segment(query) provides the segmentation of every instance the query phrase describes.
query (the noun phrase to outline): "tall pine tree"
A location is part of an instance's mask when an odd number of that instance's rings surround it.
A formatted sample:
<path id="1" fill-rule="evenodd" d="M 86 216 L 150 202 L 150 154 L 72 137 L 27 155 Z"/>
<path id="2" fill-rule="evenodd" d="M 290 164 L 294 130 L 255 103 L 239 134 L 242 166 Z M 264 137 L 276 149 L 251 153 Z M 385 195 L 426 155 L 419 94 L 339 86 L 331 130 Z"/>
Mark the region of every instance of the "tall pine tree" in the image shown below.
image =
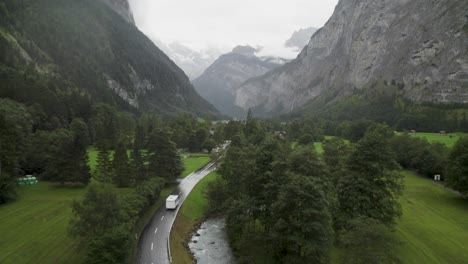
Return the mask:
<path id="1" fill-rule="evenodd" d="M 112 163 L 110 159 L 110 155 L 109 150 L 106 145 L 100 145 L 102 146 L 98 146 L 98 158 L 96 168 L 94 174 L 94 179 L 102 183 L 111 183 L 114 176 L 114 171 Z"/>
<path id="2" fill-rule="evenodd" d="M 130 165 L 128 158 L 126 149 L 124 144 L 121 141 L 117 146 L 112 163 L 114 171 L 113 182 L 119 187 L 127 187 L 131 185 L 133 181 L 132 171 Z"/>
<path id="3" fill-rule="evenodd" d="M 183 171 L 183 165 L 180 157 L 177 151 L 175 143 L 172 142 L 167 132 L 160 130 L 152 133 L 149 137 L 147 146 L 148 150 L 149 172 L 153 174 L 164 178 L 169 181 L 175 180 Z"/>

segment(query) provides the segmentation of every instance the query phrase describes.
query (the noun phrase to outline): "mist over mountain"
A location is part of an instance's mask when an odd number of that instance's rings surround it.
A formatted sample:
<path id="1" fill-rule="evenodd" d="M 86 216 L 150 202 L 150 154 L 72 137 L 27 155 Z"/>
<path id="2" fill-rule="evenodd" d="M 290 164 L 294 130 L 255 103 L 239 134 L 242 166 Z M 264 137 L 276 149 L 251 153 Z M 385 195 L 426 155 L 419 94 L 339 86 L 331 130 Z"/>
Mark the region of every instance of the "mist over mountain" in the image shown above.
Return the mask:
<path id="1" fill-rule="evenodd" d="M 67 109 L 66 101 L 72 92 L 95 102 L 104 102 L 122 109 L 133 111 L 173 114 L 186 111 L 202 115 L 217 112 L 212 106 L 197 94 L 184 72 L 131 23 L 131 12 L 126 1 L 114 0 L 98 1 L 84 0 L 80 1 L 66 0 L 14 1 L 3 7 L 0 27 L 0 62 L 1 96 L 13 99 L 25 103 L 38 104 L 46 108 L 62 106 Z M 121 7 L 121 12 L 115 12 Z M 18 83 L 17 79 L 24 80 Z"/>
<path id="2" fill-rule="evenodd" d="M 158 39 L 152 38 L 153 42 L 172 60 L 186 73 L 188 77 L 192 80 L 196 78 L 202 74 L 204 70 L 214 62 L 223 52 L 217 48 L 211 47 L 206 48 L 200 51 L 197 51 L 177 42 L 172 42 L 169 44 L 167 44 Z"/>
<path id="3" fill-rule="evenodd" d="M 294 32 L 290 38 L 285 42 L 285 46 L 291 48 L 292 48 L 297 51 L 301 51 L 309 42 L 312 36 L 317 30 L 317 28 L 311 27 L 307 28 L 302 28 Z"/>
<path id="4" fill-rule="evenodd" d="M 241 118 L 245 117 L 245 111 L 241 108 L 234 105 L 235 93 L 236 89 L 244 82 L 249 79 L 263 74 L 282 65 L 288 61 L 284 59 L 273 57 L 258 57 L 254 54 L 260 49 L 249 46 L 236 46 L 231 52 L 221 56 L 210 66 L 206 69 L 202 75 L 194 80 L 193 84 L 200 95 L 211 103 L 223 114 L 234 117 Z"/>
<path id="5" fill-rule="evenodd" d="M 269 116 L 297 111 L 305 106 L 313 113 L 328 106 L 343 114 L 359 113 L 355 107 L 369 104 L 371 97 L 376 100 L 375 107 L 382 107 L 384 102 L 388 107 L 387 111 L 395 115 L 387 118 L 400 122 L 431 117 L 428 113 L 417 114 L 413 111 L 419 111 L 428 104 L 466 104 L 468 100 L 468 18 L 466 14 L 468 2 L 463 0 L 415 1 L 395 0 L 373 1 L 341 0 L 327 24 L 314 34 L 308 45 L 295 60 L 258 78 L 253 79 L 243 84 L 236 92 L 235 104 L 245 109 L 254 108 L 258 114 Z M 351 96 L 356 96 L 352 101 L 342 102 Z M 414 113 L 407 113 L 413 105 L 420 108 L 411 108 Z M 396 98 L 405 103 L 397 104 Z"/>

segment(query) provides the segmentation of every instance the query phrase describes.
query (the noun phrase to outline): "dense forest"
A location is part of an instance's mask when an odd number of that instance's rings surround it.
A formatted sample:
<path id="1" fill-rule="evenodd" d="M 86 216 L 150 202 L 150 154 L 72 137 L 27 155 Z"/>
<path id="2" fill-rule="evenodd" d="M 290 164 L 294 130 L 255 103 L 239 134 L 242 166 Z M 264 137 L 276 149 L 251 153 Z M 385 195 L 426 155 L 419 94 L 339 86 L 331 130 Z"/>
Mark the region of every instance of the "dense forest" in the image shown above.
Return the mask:
<path id="1" fill-rule="evenodd" d="M 468 108 L 466 104 L 448 103 L 415 102 L 403 97 L 403 85 L 395 81 L 387 82 L 376 81 L 360 89 L 355 89 L 351 95 L 346 95 L 340 94 L 340 91 L 331 89 L 320 97 L 313 100 L 303 108 L 285 116 L 286 119 L 297 118 L 318 118 L 340 122 L 364 119 L 385 123 L 399 131 L 406 130 L 413 130 L 429 132 L 450 131 L 450 132 L 463 131 L 468 131 Z"/>
<path id="2" fill-rule="evenodd" d="M 226 215 L 228 237 L 240 263 L 329 263 L 333 247 L 339 250 L 341 263 L 395 263 L 399 261 L 395 250 L 400 243 L 394 233 L 396 221 L 401 215 L 401 207 L 398 201 L 403 188 L 402 168 L 414 170 L 430 178 L 435 174 L 442 174 L 448 185 L 466 195 L 468 190 L 465 177 L 468 167 L 462 160 L 466 159 L 468 138 L 461 138 L 452 151 L 438 143 L 432 143 L 406 135 L 397 135 L 388 126 L 369 121 L 347 122 L 348 128 L 342 137 L 324 137 L 324 127 L 318 123 L 297 121 L 287 124 L 264 122 L 248 117 L 245 123 L 238 123 L 230 148 L 217 171 L 222 177 L 211 185 L 208 193 L 213 213 Z M 323 142 L 323 153 L 318 155 L 313 144 L 315 140 Z M 283 127 L 284 133 L 274 133 L 275 129 Z"/>

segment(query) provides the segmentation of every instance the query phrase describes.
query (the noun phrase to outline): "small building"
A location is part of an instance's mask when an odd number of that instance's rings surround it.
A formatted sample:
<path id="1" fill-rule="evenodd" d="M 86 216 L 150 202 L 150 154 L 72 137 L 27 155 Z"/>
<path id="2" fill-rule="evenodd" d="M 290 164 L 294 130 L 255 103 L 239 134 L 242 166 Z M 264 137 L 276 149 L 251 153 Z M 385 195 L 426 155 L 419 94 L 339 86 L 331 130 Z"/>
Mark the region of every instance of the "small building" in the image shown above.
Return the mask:
<path id="1" fill-rule="evenodd" d="M 434 181 L 440 181 L 441 179 L 441 175 L 437 174 L 438 175 L 434 175 Z"/>
<path id="2" fill-rule="evenodd" d="M 447 132 L 445 131 L 441 131 L 440 130 L 439 135 L 443 135 L 443 136 L 447 135 Z"/>
<path id="3" fill-rule="evenodd" d="M 416 130 L 410 130 L 411 135 L 412 134 L 415 134 L 416 132 Z"/>

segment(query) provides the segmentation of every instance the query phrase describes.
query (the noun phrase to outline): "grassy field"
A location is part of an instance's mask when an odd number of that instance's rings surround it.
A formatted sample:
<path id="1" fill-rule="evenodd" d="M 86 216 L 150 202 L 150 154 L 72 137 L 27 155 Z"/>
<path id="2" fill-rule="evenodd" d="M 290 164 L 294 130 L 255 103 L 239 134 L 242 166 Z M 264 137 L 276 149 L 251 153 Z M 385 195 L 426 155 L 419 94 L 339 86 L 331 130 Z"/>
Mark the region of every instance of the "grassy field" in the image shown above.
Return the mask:
<path id="1" fill-rule="evenodd" d="M 468 136 L 468 134 L 466 133 L 451 133 L 447 135 L 443 136 L 438 134 L 439 133 L 417 133 L 413 134 L 410 134 L 411 136 L 420 138 L 424 138 L 428 140 L 430 142 L 439 142 L 444 144 L 448 147 L 451 148 L 457 141 L 460 137 L 464 136 Z M 399 133 L 397 134 L 401 134 L 403 133 Z"/>
<path id="2" fill-rule="evenodd" d="M 0 263 L 6 264 L 11 263 L 79 263 L 83 260 L 83 250 L 76 239 L 69 238 L 66 231 L 69 220 L 72 215 L 70 204 L 73 199 L 81 197 L 85 193 L 85 188 L 75 189 L 70 189 L 54 187 L 51 183 L 40 182 L 39 184 L 32 186 L 24 186 L 19 188 L 19 197 L 17 201 L 0 206 Z"/>
<path id="3" fill-rule="evenodd" d="M 210 158 L 209 154 L 197 153 L 190 153 L 186 154 L 182 154 L 184 155 L 188 155 L 188 158 L 183 158 L 185 169 L 182 173 L 181 177 L 184 178 L 190 174 L 191 173 L 201 168 L 205 165 L 210 162 Z"/>
<path id="4" fill-rule="evenodd" d="M 416 176 L 409 172 L 404 172 L 405 178 L 405 189 L 404 194 L 400 200 L 403 208 L 403 215 L 397 226 L 397 233 L 400 239 L 404 242 L 399 251 L 400 256 L 404 263 L 468 263 L 468 201 L 464 200 L 454 193 L 434 184 L 429 180 Z"/>
<path id="5" fill-rule="evenodd" d="M 187 241 L 190 237 L 191 233 L 195 226 L 204 216 L 208 208 L 208 201 L 204 194 L 209 183 L 214 180 L 219 176 L 214 172 L 212 172 L 199 182 L 184 202 L 177 216 L 171 235 L 171 243 L 170 245 L 173 259 L 173 263 L 184 264 L 193 263 L 192 259 L 185 247 Z"/>
<path id="6" fill-rule="evenodd" d="M 80 263 L 84 257 L 84 250 L 78 240 L 69 237 L 67 233 L 67 229 L 69 221 L 72 215 L 71 202 L 74 199 L 80 199 L 87 190 L 84 188 L 69 188 L 58 186 L 49 182 L 40 182 L 36 185 L 30 186 L 23 186 L 18 188 L 18 200 L 0 206 L 0 263 L 4 264 L 11 263 Z M 129 188 L 117 189 L 121 194 L 131 192 Z"/>

